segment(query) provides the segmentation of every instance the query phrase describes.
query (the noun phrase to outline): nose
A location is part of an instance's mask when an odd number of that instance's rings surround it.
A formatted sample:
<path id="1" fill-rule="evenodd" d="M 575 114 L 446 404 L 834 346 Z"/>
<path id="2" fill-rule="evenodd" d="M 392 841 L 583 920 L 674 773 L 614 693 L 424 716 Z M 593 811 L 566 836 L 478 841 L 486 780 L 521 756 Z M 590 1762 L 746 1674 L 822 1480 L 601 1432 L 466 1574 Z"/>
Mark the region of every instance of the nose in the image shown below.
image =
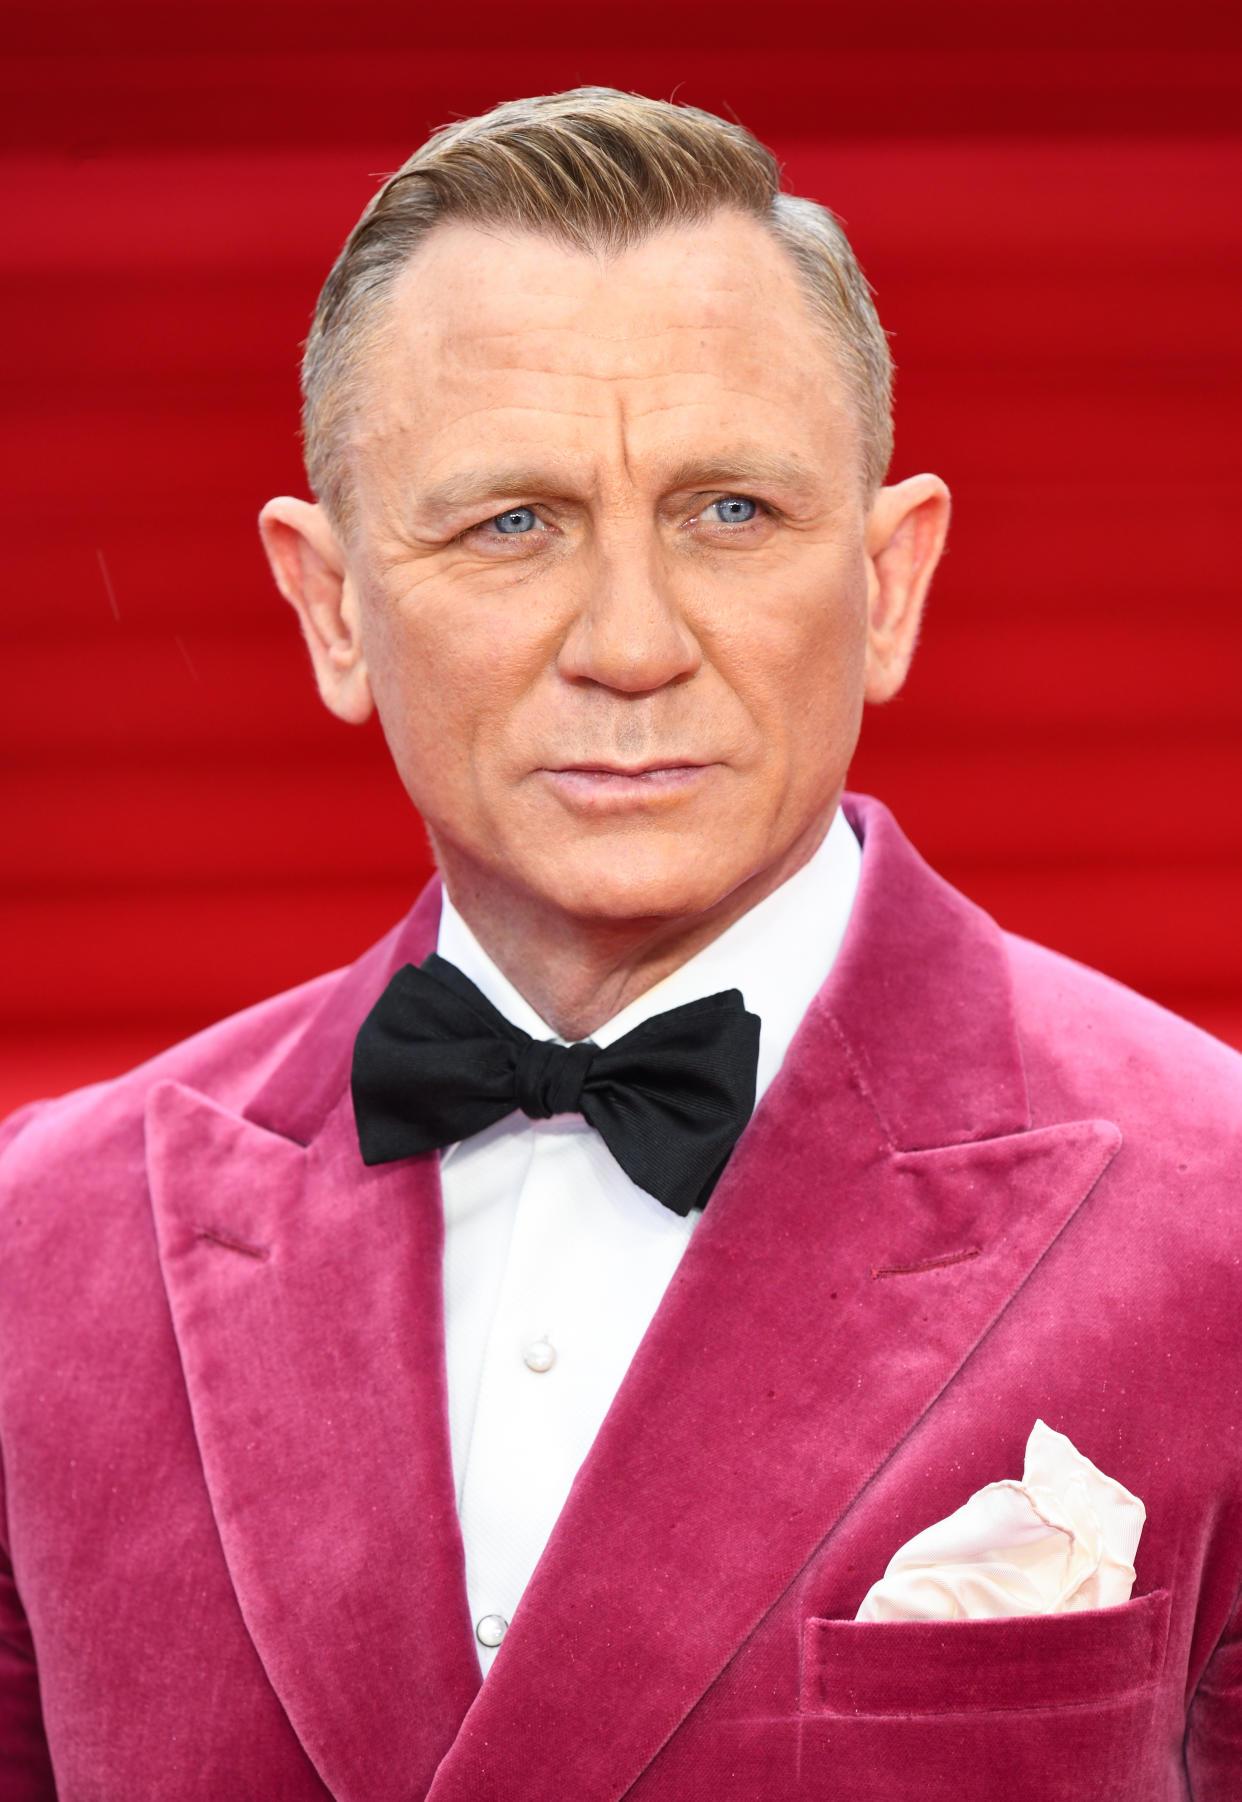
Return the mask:
<path id="1" fill-rule="evenodd" d="M 625 694 L 649 693 L 693 674 L 702 664 L 702 651 L 671 590 L 657 550 L 631 545 L 596 552 L 582 606 L 565 636 L 557 660 L 558 671 L 566 680 L 592 684 Z"/>

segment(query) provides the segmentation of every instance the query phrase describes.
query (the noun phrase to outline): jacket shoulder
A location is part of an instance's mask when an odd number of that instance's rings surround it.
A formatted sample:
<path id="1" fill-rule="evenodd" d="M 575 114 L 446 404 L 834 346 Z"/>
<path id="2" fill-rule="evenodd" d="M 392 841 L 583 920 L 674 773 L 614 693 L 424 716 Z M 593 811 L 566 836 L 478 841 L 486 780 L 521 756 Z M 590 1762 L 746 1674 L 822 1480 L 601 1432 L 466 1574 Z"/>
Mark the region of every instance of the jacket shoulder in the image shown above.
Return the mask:
<path id="1" fill-rule="evenodd" d="M 153 1087 L 168 1080 L 184 1083 L 233 1111 L 242 1112 L 340 983 L 346 972 L 332 971 L 239 1012 L 178 1043 L 123 1074 L 55 1097 L 28 1103 L 0 1124 L 0 1174 L 10 1176 L 72 1152 L 75 1163 L 128 1143 L 140 1145 L 146 1098 Z"/>
<path id="2" fill-rule="evenodd" d="M 394 970 L 403 961 L 419 961 L 434 944 L 440 906 L 439 882 L 434 879 L 422 892 L 410 913 L 349 966 L 327 973 L 221 1021 L 119 1077 L 21 1110 L 0 1132 L 0 1215 L 13 1195 L 46 1200 L 49 1220 L 63 1206 L 72 1206 L 80 1219 L 99 1200 L 114 1209 L 124 1196 L 145 1195 L 145 1110 L 150 1091 L 166 1082 L 180 1083 L 230 1113 L 245 1114 L 305 1145 L 347 1080 L 354 1034 Z"/>
<path id="3" fill-rule="evenodd" d="M 1102 1114 L 1132 1133 L 1194 1132 L 1201 1142 L 1214 1140 L 1242 1155 L 1242 1054 L 1172 1012 L 1100 972 L 1023 938 L 1004 934 L 1012 974 L 1015 1013 L 1036 1120 Z"/>

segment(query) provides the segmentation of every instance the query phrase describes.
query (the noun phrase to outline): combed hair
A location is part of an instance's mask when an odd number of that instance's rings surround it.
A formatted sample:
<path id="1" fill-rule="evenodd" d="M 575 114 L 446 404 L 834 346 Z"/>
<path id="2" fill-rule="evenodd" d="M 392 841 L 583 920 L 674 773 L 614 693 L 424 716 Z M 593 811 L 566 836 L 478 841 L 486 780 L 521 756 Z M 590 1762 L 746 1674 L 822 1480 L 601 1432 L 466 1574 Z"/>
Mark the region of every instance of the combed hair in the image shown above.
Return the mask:
<path id="1" fill-rule="evenodd" d="M 827 207 L 780 192 L 780 168 L 772 154 L 743 128 L 698 109 L 600 87 L 586 87 L 558 94 L 517 100 L 440 129 L 385 181 L 354 226 L 320 293 L 302 365 L 304 450 L 309 483 L 339 528 L 348 524 L 350 498 L 345 477 L 344 440 L 359 388 L 359 372 L 381 336 L 388 292 L 429 231 L 446 221 L 530 231 L 588 253 L 616 254 L 666 228 L 704 221 L 722 209 L 734 209 L 763 222 L 790 256 L 829 338 L 859 414 L 865 479 L 873 491 L 885 478 L 892 451 L 892 359 L 869 289 L 840 224 Z"/>

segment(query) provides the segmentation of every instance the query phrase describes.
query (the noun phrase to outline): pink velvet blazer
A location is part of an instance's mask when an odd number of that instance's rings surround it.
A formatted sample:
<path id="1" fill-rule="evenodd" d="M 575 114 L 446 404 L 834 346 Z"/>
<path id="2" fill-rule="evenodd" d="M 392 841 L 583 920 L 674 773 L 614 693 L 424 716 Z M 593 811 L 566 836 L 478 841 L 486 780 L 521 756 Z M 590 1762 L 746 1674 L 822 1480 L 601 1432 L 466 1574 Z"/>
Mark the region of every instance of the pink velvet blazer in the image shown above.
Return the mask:
<path id="1" fill-rule="evenodd" d="M 446 1425 L 437 1160 L 363 1168 L 346 1085 L 353 1032 L 392 970 L 433 947 L 437 892 L 356 965 L 227 1022 L 121 1079 L 27 1111 L 12 1122 L 0 1168 L 0 1799 L 12 1802 L 577 1802 L 830 1798 L 837 1802 L 1165 1802 L 1242 1797 L 1242 1059 L 1101 977 L 1009 936 L 926 869 L 876 803 L 850 805 L 865 842 L 862 886 L 841 958 L 738 1147 L 580 1475 L 486 1683 L 481 1688 L 465 1594 Z M 1143 1499 L 1149 1511 L 1129 1604 L 1083 1615 L 945 1623 L 855 1624 L 854 1610 L 897 1546 L 993 1479 L 1020 1474 L 1024 1441 L 1038 1415 Z"/>

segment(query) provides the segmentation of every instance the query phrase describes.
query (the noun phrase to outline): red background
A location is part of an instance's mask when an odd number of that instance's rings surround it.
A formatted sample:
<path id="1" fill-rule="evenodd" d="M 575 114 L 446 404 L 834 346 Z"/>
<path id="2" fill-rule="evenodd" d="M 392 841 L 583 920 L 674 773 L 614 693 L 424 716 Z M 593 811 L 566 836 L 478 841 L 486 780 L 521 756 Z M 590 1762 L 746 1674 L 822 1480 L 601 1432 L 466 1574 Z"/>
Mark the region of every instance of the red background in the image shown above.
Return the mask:
<path id="1" fill-rule="evenodd" d="M 9 767 L 0 934 L 1 1104 L 109 1073 L 221 1014 L 351 957 L 407 907 L 427 868 L 426 845 L 373 730 L 349 731 L 318 707 L 292 619 L 269 586 L 253 523 L 269 493 L 302 490 L 296 438 L 296 360 L 319 281 L 372 186 L 438 123 L 510 95 L 598 80 L 736 113 L 787 160 L 790 184 L 843 214 L 878 296 L 899 365 L 897 475 L 934 467 L 956 491 L 956 526 L 908 693 L 868 722 L 853 781 L 887 799 L 929 859 L 1009 925 L 1098 965 L 1242 1044 L 1242 621 L 1237 604 L 1242 256 L 1242 22 L 1236 5 L 972 4 L 433 7 L 267 0 L 258 4 L 41 4 L 4 8 L 2 326 L 10 429 L 4 441 L 5 697 L 0 726 Z"/>

